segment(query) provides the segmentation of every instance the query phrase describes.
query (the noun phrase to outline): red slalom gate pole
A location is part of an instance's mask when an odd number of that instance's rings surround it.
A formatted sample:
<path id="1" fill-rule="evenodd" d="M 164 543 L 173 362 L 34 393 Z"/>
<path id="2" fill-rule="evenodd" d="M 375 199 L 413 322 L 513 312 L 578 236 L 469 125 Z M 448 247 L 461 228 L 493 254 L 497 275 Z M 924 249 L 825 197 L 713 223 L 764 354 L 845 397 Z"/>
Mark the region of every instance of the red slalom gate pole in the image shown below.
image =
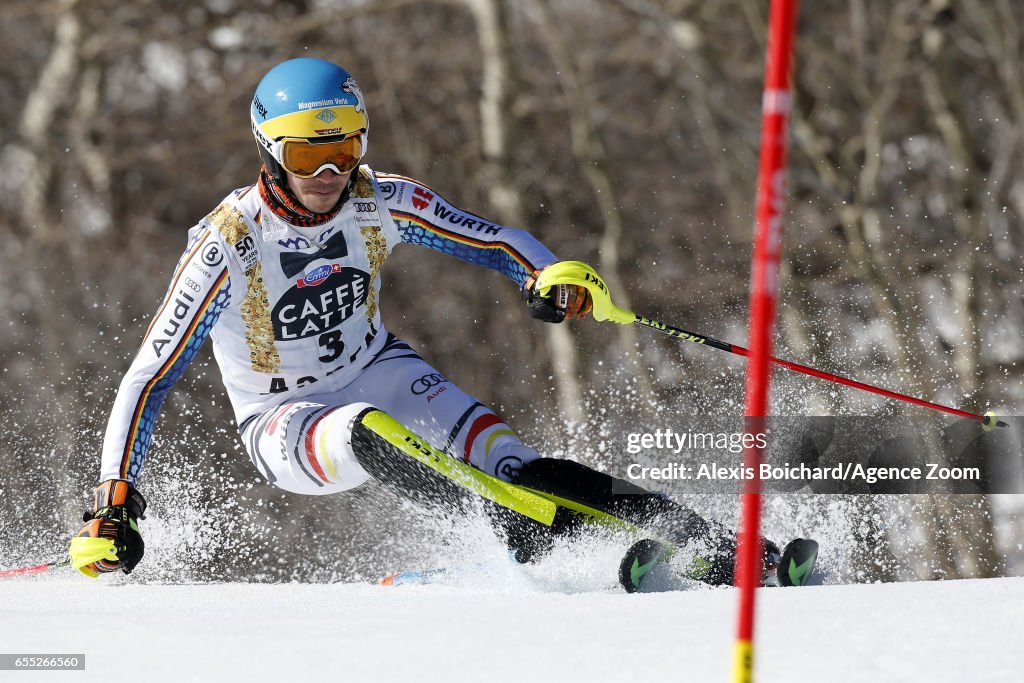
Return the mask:
<path id="1" fill-rule="evenodd" d="M 790 108 L 790 76 L 797 0 L 771 0 L 765 80 L 762 108 L 762 127 L 756 209 L 756 233 L 752 267 L 749 335 L 750 351 L 745 393 L 746 430 L 749 434 L 763 433 L 764 418 L 768 412 L 768 396 L 782 231 L 782 216 L 785 198 L 787 133 Z M 760 584 L 763 552 L 760 532 L 761 492 L 760 480 L 756 476 L 744 482 L 742 518 L 736 562 L 736 577 L 740 595 L 737 637 L 734 653 L 733 683 L 753 682 L 755 590 Z M 745 452 L 745 466 L 757 473 L 763 457 L 762 450 L 755 445 Z"/>

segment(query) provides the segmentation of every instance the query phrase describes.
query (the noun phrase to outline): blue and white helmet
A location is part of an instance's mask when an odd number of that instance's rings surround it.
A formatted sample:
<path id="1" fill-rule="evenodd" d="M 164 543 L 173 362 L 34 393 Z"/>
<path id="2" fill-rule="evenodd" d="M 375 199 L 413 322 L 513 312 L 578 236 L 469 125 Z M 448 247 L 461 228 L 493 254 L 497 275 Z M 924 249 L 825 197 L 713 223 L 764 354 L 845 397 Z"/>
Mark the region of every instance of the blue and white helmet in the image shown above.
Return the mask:
<path id="1" fill-rule="evenodd" d="M 328 167 L 340 174 L 352 170 L 366 153 L 369 122 L 363 97 L 354 78 L 344 69 L 330 62 L 314 58 L 300 58 L 283 62 L 270 70 L 258 85 L 250 107 L 252 128 L 264 164 L 275 179 L 282 182 L 285 170 L 303 177 L 315 175 Z"/>

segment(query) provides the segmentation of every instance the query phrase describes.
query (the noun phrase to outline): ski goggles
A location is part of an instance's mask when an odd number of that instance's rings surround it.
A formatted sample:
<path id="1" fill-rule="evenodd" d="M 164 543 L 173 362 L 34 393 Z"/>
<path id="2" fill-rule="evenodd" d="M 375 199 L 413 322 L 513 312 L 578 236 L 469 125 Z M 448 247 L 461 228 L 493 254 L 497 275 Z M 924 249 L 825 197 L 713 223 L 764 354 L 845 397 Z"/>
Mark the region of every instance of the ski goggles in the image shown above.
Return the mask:
<path id="1" fill-rule="evenodd" d="M 284 137 L 274 142 L 272 153 L 285 170 L 299 178 L 312 178 L 328 168 L 339 174 L 344 174 L 354 170 L 365 152 L 365 137 L 361 131 L 339 140 L 314 142 L 304 138 L 294 138 Z"/>

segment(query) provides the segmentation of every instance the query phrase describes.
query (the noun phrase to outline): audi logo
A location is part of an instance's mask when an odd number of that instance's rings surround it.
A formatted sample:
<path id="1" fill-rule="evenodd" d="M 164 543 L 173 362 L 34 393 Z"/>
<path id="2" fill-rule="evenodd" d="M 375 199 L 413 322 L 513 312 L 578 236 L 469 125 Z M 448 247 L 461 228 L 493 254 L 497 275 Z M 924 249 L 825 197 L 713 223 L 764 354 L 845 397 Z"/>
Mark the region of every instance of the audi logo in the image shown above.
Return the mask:
<path id="1" fill-rule="evenodd" d="M 421 377 L 414 381 L 410 387 L 410 391 L 415 395 L 422 395 L 432 388 L 449 381 L 438 373 L 432 373 Z"/>
<path id="2" fill-rule="evenodd" d="M 377 206 L 375 202 L 354 202 L 355 210 L 358 212 L 374 212 L 377 210 Z"/>

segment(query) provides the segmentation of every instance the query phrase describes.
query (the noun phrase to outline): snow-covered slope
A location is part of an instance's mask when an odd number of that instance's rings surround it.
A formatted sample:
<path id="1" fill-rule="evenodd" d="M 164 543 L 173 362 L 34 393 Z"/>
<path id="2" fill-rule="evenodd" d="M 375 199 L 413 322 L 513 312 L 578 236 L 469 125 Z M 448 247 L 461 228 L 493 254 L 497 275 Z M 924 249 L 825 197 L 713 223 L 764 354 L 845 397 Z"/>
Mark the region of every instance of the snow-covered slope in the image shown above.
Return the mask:
<path id="1" fill-rule="evenodd" d="M 432 586 L 199 584 L 195 585 L 113 584 L 65 575 L 52 578 L 0 582 L 0 653 L 85 653 L 86 671 L 33 674 L 0 672 L 0 680 L 277 681 L 584 681 L 588 683 L 636 680 L 729 681 L 737 593 L 728 588 L 641 595 L 601 592 L 571 594 L 468 586 Z M 770 589 L 760 591 L 756 664 L 759 681 L 880 682 L 889 681 L 1019 681 L 1024 667 L 1024 578 L 941 582 Z"/>

